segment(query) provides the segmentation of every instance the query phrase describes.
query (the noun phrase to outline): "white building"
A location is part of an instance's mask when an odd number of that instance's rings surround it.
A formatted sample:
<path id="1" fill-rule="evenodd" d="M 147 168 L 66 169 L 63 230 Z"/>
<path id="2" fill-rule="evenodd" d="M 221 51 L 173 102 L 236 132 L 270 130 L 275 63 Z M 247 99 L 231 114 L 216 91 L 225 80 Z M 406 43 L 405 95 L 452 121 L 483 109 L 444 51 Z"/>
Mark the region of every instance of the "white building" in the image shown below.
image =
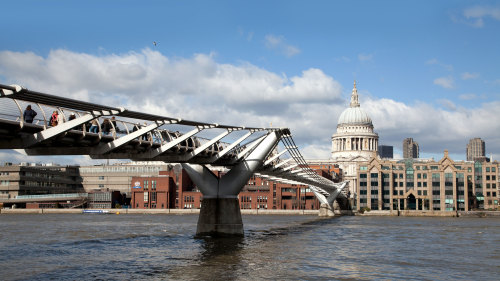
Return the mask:
<path id="1" fill-rule="evenodd" d="M 357 169 L 358 163 L 368 161 L 372 158 L 377 156 L 378 142 L 378 134 L 374 132 L 374 127 L 371 119 L 365 111 L 360 106 L 355 81 L 351 97 L 350 107 L 344 110 L 339 117 L 337 127 L 337 132 L 332 135 L 332 146 L 331 159 L 333 163 L 338 164 L 344 173 L 343 178 L 349 181 L 349 189 L 351 196 L 356 193 L 357 179 Z"/>

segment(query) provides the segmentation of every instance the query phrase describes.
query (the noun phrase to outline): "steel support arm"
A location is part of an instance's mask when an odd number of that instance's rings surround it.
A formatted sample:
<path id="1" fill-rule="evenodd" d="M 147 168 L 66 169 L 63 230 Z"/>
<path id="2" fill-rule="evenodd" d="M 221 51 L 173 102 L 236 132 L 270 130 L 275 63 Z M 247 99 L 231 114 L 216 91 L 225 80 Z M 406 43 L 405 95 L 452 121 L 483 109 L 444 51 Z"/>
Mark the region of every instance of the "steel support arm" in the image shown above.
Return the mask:
<path id="1" fill-rule="evenodd" d="M 230 145 L 212 157 L 211 157 L 209 161 L 212 162 L 214 162 L 222 157 L 230 151 L 247 138 L 254 133 L 254 131 L 250 131 Z"/>
<path id="2" fill-rule="evenodd" d="M 266 157 L 279 140 L 279 132 L 271 132 L 261 141 L 259 143 L 246 159 L 235 166 L 226 174 L 219 179 L 204 166 L 183 163 L 182 165 L 193 181 L 202 192 L 205 198 L 236 198 L 238 194 L 254 173 L 257 168 L 261 167 Z"/>
<path id="3" fill-rule="evenodd" d="M 92 150 L 93 151 L 89 154 L 95 155 L 104 154 L 113 150 L 141 136 L 142 135 L 154 130 L 155 129 L 164 124 L 164 122 L 156 122 L 129 134 L 121 137 L 111 142 L 107 143 L 103 143 L 98 146 Z"/>

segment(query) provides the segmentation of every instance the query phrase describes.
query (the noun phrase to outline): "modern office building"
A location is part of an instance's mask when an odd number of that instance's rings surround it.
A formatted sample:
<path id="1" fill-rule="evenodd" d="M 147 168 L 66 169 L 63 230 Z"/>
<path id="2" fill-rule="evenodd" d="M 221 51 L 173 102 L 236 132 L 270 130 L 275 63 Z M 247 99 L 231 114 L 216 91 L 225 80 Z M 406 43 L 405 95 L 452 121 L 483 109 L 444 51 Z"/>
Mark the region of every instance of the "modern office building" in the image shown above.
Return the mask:
<path id="1" fill-rule="evenodd" d="M 16 165 L 7 162 L 5 165 L 0 167 L 0 198 L 7 199 L 17 197 L 15 196 L 30 195 L 58 194 L 67 193 L 78 193 L 85 192 L 82 183 L 83 180 L 80 174 L 77 166 L 60 166 L 52 164 L 47 164 L 23 163 Z"/>
<path id="2" fill-rule="evenodd" d="M 342 179 L 349 181 L 349 188 L 350 194 L 354 194 L 355 187 L 357 186 L 357 172 L 358 163 L 367 161 L 377 155 L 378 143 L 378 134 L 374 132 L 374 127 L 371 119 L 365 111 L 360 106 L 356 85 L 355 81 L 351 96 L 350 107 L 344 110 L 341 114 L 338 120 L 336 133 L 332 134 L 331 164 L 338 165 L 343 172 Z"/>
<path id="3" fill-rule="evenodd" d="M 416 142 L 411 138 L 407 138 L 403 140 L 403 158 L 407 159 L 408 158 L 419 158 L 419 146 L 417 142 Z"/>
<path id="4" fill-rule="evenodd" d="M 466 151 L 466 156 L 467 161 L 474 161 L 479 158 L 485 159 L 485 143 L 482 139 L 478 138 L 472 138 L 474 139 L 470 139 L 469 143 L 467 144 Z"/>
<path id="5" fill-rule="evenodd" d="M 127 163 L 121 163 L 110 165 L 80 166 L 79 170 L 80 174 L 83 179 L 83 186 L 86 192 L 99 191 L 118 191 L 129 194 L 132 180 L 132 177 L 143 176 L 158 176 L 160 171 L 165 171 L 173 168 L 174 167 L 163 162 L 129 162 Z"/>
<path id="6" fill-rule="evenodd" d="M 392 159 L 393 157 L 393 146 L 385 145 L 379 145 L 378 148 L 378 156 L 383 159 Z"/>
<path id="7" fill-rule="evenodd" d="M 429 160 L 420 160 L 408 158 L 403 160 L 382 160 L 375 158 L 360 164 L 358 171 L 359 183 L 357 187 L 357 208 L 369 208 L 373 210 L 412 210 L 447 211 L 467 211 L 477 209 L 485 210 L 498 208 L 499 197 L 498 162 L 491 163 L 487 162 L 455 161 L 449 158 L 447 150 L 440 161 Z"/>

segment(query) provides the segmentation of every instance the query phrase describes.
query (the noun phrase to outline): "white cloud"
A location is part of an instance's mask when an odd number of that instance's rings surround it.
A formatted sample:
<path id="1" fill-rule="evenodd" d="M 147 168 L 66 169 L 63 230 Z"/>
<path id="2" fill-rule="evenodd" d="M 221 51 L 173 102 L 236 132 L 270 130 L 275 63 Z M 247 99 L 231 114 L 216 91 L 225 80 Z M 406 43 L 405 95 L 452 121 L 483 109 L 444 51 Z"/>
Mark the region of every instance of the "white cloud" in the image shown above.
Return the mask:
<path id="1" fill-rule="evenodd" d="M 238 27 L 238 31 L 239 35 L 245 39 L 247 41 L 252 41 L 254 34 L 254 32 L 252 31 L 245 31 L 242 27 Z"/>
<path id="2" fill-rule="evenodd" d="M 448 110 L 455 111 L 457 108 L 455 104 L 451 101 L 447 99 L 439 99 L 438 102 L 440 104 L 445 108 Z"/>
<path id="3" fill-rule="evenodd" d="M 475 137 L 480 137 L 487 142 L 488 153 L 498 154 L 500 150 L 500 117 L 497 113 L 500 109 L 500 102 L 493 102 L 485 104 L 477 108 L 469 108 L 457 107 L 453 110 L 436 108 L 426 103 L 420 103 L 410 106 L 390 99 L 369 99 L 362 105 L 373 119 L 374 126 L 381 139 L 380 143 L 401 147 L 401 143 L 404 138 L 411 136 L 419 143 L 422 152 L 431 153 L 442 153 L 444 149 L 449 149 L 451 153 L 464 154 L 465 146 L 469 139 Z"/>
<path id="4" fill-rule="evenodd" d="M 479 6 L 475 6 L 475 7 L 468 8 L 464 10 L 463 14 L 466 20 L 467 20 L 466 23 L 470 25 L 475 27 L 480 28 L 484 26 L 484 18 L 492 18 L 496 20 L 500 21 L 500 8 L 492 7 Z"/>
<path id="5" fill-rule="evenodd" d="M 445 77 L 436 78 L 433 82 L 433 83 L 447 89 L 451 89 L 454 88 L 454 81 L 453 77 L 449 76 Z"/>
<path id="6" fill-rule="evenodd" d="M 343 57 L 335 58 L 335 61 L 345 62 L 346 63 L 350 62 L 350 58 L 349 58 L 345 56 L 341 56 Z"/>
<path id="7" fill-rule="evenodd" d="M 358 53 L 358 57 L 359 61 L 363 61 L 361 62 L 368 61 L 372 61 L 373 59 L 373 55 L 371 54 L 361 54 L 363 53 L 359 54 Z"/>
<path id="8" fill-rule="evenodd" d="M 464 72 L 463 74 L 462 72 L 461 78 L 464 80 L 475 79 L 479 77 L 479 73 L 474 73 Z"/>
<path id="9" fill-rule="evenodd" d="M 464 100 L 471 100 L 476 99 L 479 97 L 475 94 L 461 94 L 460 96 L 459 94 L 459 99 Z"/>
<path id="10" fill-rule="evenodd" d="M 452 65 L 443 63 L 434 58 L 427 61 L 426 60 L 426 64 L 431 65 L 437 65 L 442 67 L 449 71 L 453 71 L 453 69 L 454 69 Z"/>
<path id="11" fill-rule="evenodd" d="M 340 83 L 319 69 L 306 69 L 300 75 L 288 77 L 245 63 L 237 65 L 217 63 L 212 54 L 197 54 L 190 58 L 171 59 L 149 48 L 138 52 L 100 56 L 72 52 L 67 50 L 54 50 L 46 58 L 32 53 L 0 52 L 0 75 L 6 78 L 3 84 L 17 83 L 34 90 L 101 104 L 112 104 L 130 109 L 162 115 L 206 122 L 214 122 L 222 124 L 267 127 L 271 121 L 274 127 L 289 127 L 297 144 L 305 157 L 327 159 L 330 155 L 331 135 L 335 132 L 338 118 L 346 106 Z M 480 137 L 487 141 L 488 153 L 500 154 L 500 115 L 500 102 L 490 102 L 477 108 L 463 108 L 445 100 L 440 102 L 448 105 L 443 109 L 424 103 L 410 105 L 389 99 L 376 99 L 360 94 L 360 105 L 369 113 L 382 143 L 399 147 L 404 137 L 413 136 L 425 152 L 440 153 L 446 148 L 452 153 L 462 153 L 469 138 Z M 0 162 L 13 157 L 1 153 Z M 81 163 L 87 159 L 74 160 Z"/>
<path id="12" fill-rule="evenodd" d="M 278 50 L 279 52 L 288 57 L 291 57 L 296 55 L 300 53 L 301 52 L 299 48 L 295 46 L 288 44 L 284 36 L 277 36 L 270 34 L 265 36 L 265 44 L 267 48 L 272 49 Z"/>

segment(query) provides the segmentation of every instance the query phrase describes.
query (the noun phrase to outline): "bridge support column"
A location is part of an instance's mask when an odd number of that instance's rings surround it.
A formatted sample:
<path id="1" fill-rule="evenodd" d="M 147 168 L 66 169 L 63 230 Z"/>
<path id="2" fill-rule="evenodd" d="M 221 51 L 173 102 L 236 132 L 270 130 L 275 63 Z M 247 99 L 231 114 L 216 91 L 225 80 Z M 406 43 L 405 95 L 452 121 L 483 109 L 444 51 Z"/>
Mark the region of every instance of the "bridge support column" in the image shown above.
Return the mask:
<path id="1" fill-rule="evenodd" d="M 260 142 L 248 156 L 223 176 L 219 178 L 206 167 L 202 165 L 189 164 L 185 163 L 182 165 L 192 180 L 203 194 L 203 201 L 200 212 L 197 228 L 196 236 L 243 236 L 243 226 L 238 198 L 238 194 L 248 181 L 253 174 L 255 170 L 261 166 L 265 158 L 271 151 L 280 139 L 280 133 L 275 131 L 270 133 L 264 138 Z"/>
<path id="2" fill-rule="evenodd" d="M 197 228 L 196 236 L 204 236 L 208 235 L 213 236 L 244 236 L 243 225 L 238 198 L 204 198 L 201 208 Z"/>
<path id="3" fill-rule="evenodd" d="M 319 212 L 319 216 L 322 217 L 333 217 L 335 215 L 333 210 L 332 209 L 328 204 L 324 203 L 323 202 L 320 206 Z"/>

